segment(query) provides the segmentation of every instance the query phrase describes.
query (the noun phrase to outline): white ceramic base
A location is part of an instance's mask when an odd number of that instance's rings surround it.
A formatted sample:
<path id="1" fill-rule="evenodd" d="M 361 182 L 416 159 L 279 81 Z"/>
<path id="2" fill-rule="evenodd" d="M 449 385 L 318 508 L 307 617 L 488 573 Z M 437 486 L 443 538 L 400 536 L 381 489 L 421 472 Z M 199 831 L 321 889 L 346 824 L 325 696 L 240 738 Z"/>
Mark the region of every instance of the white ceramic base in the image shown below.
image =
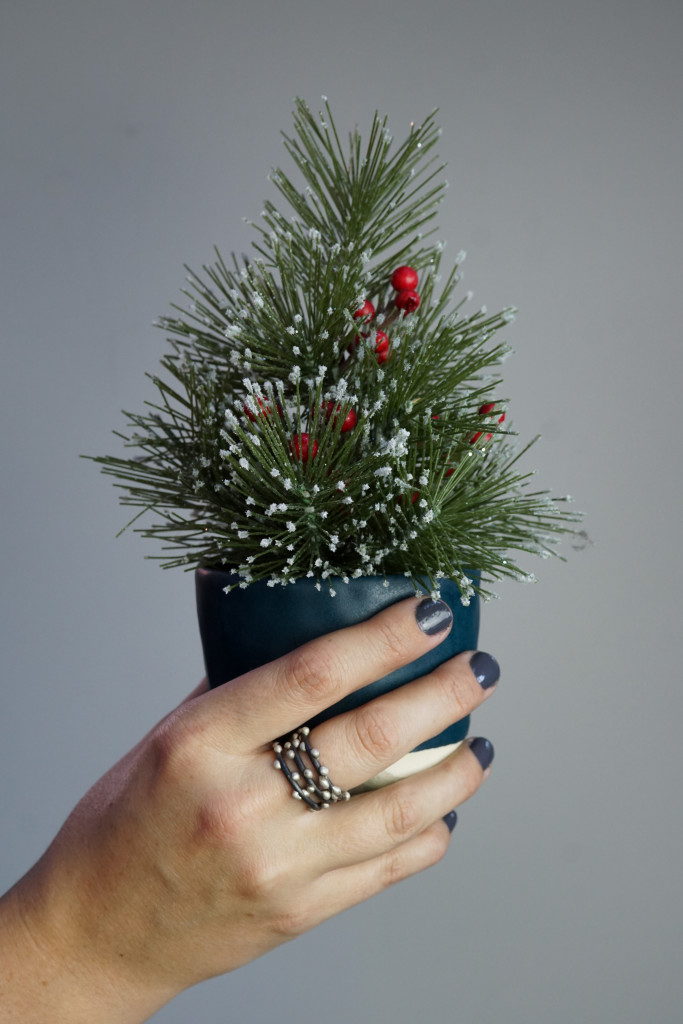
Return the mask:
<path id="1" fill-rule="evenodd" d="M 439 763 L 460 747 L 462 740 L 455 743 L 423 750 L 410 752 L 388 768 L 363 784 L 352 790 L 353 793 L 360 793 L 380 788 L 435 765 Z"/>

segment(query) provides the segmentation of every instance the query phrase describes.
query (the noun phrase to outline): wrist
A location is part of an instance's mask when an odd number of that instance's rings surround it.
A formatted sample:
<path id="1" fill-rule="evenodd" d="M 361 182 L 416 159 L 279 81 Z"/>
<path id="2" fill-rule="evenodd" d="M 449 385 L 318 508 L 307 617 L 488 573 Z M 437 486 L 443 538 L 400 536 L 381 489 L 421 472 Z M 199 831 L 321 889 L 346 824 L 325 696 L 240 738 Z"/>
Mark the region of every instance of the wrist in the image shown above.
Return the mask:
<path id="1" fill-rule="evenodd" d="M 133 982 L 113 957 L 102 959 L 77 926 L 78 914 L 72 914 L 69 908 L 78 907 L 79 899 L 70 898 L 68 889 L 51 869 L 49 851 L 44 858 L 0 900 L 0 1024 L 21 1020 L 22 1024 L 44 1024 L 48 1020 L 61 1024 L 140 1024 L 171 999 L 175 993 L 152 992 Z"/>

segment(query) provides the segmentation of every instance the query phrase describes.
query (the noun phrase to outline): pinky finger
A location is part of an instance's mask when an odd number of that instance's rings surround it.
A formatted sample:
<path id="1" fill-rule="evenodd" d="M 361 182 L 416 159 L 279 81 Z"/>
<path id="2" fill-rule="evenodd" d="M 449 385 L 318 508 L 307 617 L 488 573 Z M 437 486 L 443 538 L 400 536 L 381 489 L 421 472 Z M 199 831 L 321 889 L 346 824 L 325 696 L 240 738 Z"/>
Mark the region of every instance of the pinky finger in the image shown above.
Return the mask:
<path id="1" fill-rule="evenodd" d="M 344 910 L 362 902 L 395 884 L 437 864 L 446 853 L 454 823 L 454 811 L 446 817 L 435 822 L 421 833 L 386 853 L 354 865 L 337 869 L 323 875 L 315 884 L 320 894 L 320 902 L 313 914 L 319 913 L 314 923 L 318 924 Z"/>

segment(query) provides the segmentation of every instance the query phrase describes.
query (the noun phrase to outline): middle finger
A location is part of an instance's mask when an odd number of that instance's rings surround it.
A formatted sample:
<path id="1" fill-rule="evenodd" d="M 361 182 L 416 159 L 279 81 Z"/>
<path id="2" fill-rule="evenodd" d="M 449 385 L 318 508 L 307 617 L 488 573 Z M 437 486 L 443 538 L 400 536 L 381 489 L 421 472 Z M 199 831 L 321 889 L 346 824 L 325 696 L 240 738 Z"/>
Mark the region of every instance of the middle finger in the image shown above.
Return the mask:
<path id="1" fill-rule="evenodd" d="M 391 766 L 417 746 L 472 712 L 493 692 L 499 676 L 499 667 L 494 658 L 483 652 L 464 652 L 442 664 L 426 676 L 379 697 L 356 709 L 337 716 L 315 727 L 310 734 L 311 745 L 320 750 L 320 757 L 335 784 L 345 789 L 357 787 Z"/>

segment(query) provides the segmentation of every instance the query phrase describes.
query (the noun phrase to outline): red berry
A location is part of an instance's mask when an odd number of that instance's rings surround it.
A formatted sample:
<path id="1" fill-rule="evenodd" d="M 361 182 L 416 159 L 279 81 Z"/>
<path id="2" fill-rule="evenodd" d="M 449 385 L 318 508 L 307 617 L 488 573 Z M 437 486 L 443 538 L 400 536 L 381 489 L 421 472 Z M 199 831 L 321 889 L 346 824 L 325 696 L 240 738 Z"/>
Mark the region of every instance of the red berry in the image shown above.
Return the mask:
<path id="1" fill-rule="evenodd" d="M 381 331 L 377 331 L 376 334 L 375 347 L 375 351 L 378 365 L 382 365 L 390 358 L 391 354 L 389 339 L 385 333 Z"/>
<path id="2" fill-rule="evenodd" d="M 419 295 L 415 290 L 399 290 L 394 300 L 396 307 L 403 310 L 405 314 L 413 312 L 419 307 L 421 299 Z"/>
<path id="3" fill-rule="evenodd" d="M 389 347 L 389 337 L 382 331 L 376 331 L 375 348 L 375 352 L 378 353 L 386 352 Z"/>
<path id="4" fill-rule="evenodd" d="M 292 453 L 296 459 L 304 462 L 308 461 L 309 457 L 313 459 L 316 455 L 318 448 L 318 444 L 314 437 L 311 442 L 309 433 L 294 434 L 290 447 Z"/>
<path id="5" fill-rule="evenodd" d="M 355 319 L 360 319 L 369 320 L 373 318 L 376 311 L 374 305 L 370 301 L 366 299 L 363 304 L 353 315 Z"/>
<path id="6" fill-rule="evenodd" d="M 249 420 L 253 422 L 260 418 L 264 418 L 272 414 L 272 410 L 270 406 L 265 403 L 261 398 L 257 398 L 256 401 L 259 407 L 259 412 L 255 413 L 249 408 L 248 404 L 244 403 L 244 410 Z"/>
<path id="7" fill-rule="evenodd" d="M 479 415 L 488 415 L 496 411 L 496 402 L 486 402 L 479 409 Z M 474 434 L 470 440 L 471 445 L 472 444 L 476 443 L 482 435 L 484 431 L 479 431 Z M 505 421 L 505 412 L 502 412 L 498 419 L 498 423 L 501 424 Z M 485 440 L 486 444 L 491 440 L 493 435 L 491 433 L 487 433 Z"/>
<path id="8" fill-rule="evenodd" d="M 391 284 L 396 291 L 407 290 L 411 290 L 416 288 L 418 283 L 418 274 L 412 267 L 404 265 L 397 268 L 390 277 Z"/>
<path id="9" fill-rule="evenodd" d="M 355 426 L 357 421 L 357 417 L 354 410 L 350 408 L 347 413 L 341 426 L 342 433 L 352 430 Z M 336 411 L 341 411 L 341 405 L 335 403 L 330 401 L 323 405 L 324 412 L 328 421 Z M 336 416 L 333 417 L 333 426 L 336 426 Z"/>
<path id="10" fill-rule="evenodd" d="M 419 492 L 415 491 L 412 495 L 411 502 L 414 504 L 417 500 L 419 496 Z M 403 495 L 399 495 L 398 498 L 398 503 L 401 504 L 403 503 Z"/>

